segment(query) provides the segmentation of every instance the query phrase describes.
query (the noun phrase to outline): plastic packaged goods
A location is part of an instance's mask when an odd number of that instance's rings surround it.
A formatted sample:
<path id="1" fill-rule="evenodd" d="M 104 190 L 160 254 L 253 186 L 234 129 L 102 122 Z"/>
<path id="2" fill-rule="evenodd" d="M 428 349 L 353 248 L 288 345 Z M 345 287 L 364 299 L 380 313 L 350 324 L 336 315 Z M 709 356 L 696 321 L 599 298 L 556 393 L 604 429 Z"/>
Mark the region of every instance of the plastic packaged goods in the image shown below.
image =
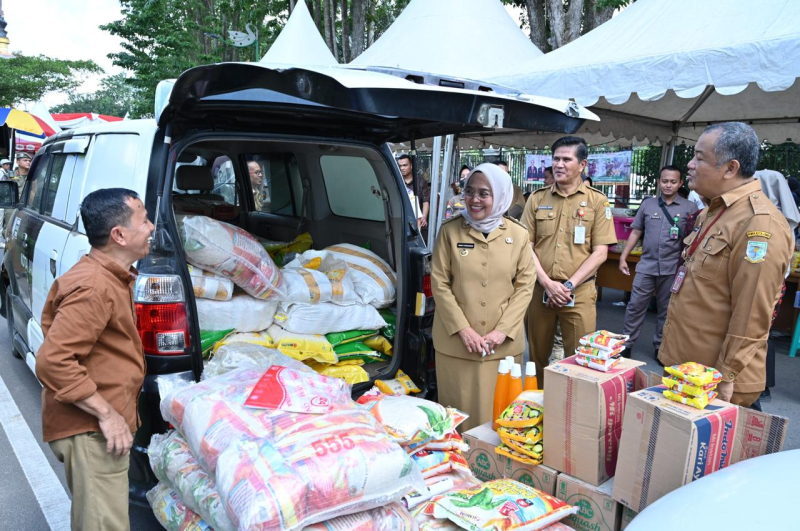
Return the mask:
<path id="1" fill-rule="evenodd" d="M 363 363 L 369 363 L 384 362 L 390 360 L 390 356 L 384 354 L 376 351 L 359 342 L 354 342 L 336 346 L 335 345 L 334 350 L 340 362 L 347 361 L 360 361 Z"/>
<path id="2" fill-rule="evenodd" d="M 688 362 L 682 364 L 665 367 L 666 372 L 675 377 L 696 386 L 704 386 L 710 384 L 718 384 L 722 379 L 721 373 L 713 367 L 709 367 L 695 362 Z"/>
<path id="3" fill-rule="evenodd" d="M 267 240 L 262 238 L 258 238 L 259 242 L 274 260 L 276 264 L 283 265 L 291 262 L 297 254 L 311 249 L 313 242 L 311 235 L 307 232 L 299 235 L 291 242 L 283 242 Z"/>
<path id="4" fill-rule="evenodd" d="M 210 331 L 201 330 L 200 334 L 201 336 L 201 344 L 202 354 L 204 358 L 208 358 L 217 342 L 222 340 L 232 333 L 233 329 L 228 330 Z"/>
<path id="5" fill-rule="evenodd" d="M 267 331 L 273 339 L 276 348 L 285 355 L 301 361 L 309 359 L 323 363 L 334 364 L 338 362 L 338 358 L 331 345 L 323 335 L 315 334 L 306 334 L 290 332 L 276 325 L 272 325 Z"/>
<path id="6" fill-rule="evenodd" d="M 603 372 L 607 372 L 615 367 L 621 360 L 621 358 L 610 358 L 606 360 L 602 360 L 595 358 L 591 358 L 581 355 L 577 355 L 575 358 L 576 363 L 579 365 Z"/>
<path id="7" fill-rule="evenodd" d="M 234 285 L 231 280 L 223 276 L 191 265 L 187 265 L 189 272 L 190 280 L 192 284 L 195 297 L 221 301 L 230 300 L 233 294 Z"/>
<path id="8" fill-rule="evenodd" d="M 351 385 L 370 381 L 368 373 L 360 366 L 346 361 L 332 365 L 314 362 L 309 363 L 309 367 L 318 373 L 329 377 L 342 379 Z"/>
<path id="9" fill-rule="evenodd" d="M 510 439 L 525 444 L 532 445 L 541 441 L 543 437 L 542 424 L 528 428 L 515 428 L 499 427 L 497 432 L 501 439 Z"/>
<path id="10" fill-rule="evenodd" d="M 228 301 L 214 301 L 206 299 L 196 299 L 196 304 L 200 329 L 210 331 L 234 329 L 239 332 L 258 332 L 266 329 L 271 325 L 278 306 L 277 301 L 266 301 L 254 298 L 244 293 L 238 293 Z"/>
<path id="11" fill-rule="evenodd" d="M 146 496 L 157 520 L 168 531 L 216 531 L 196 513 L 187 508 L 185 504 L 181 501 L 178 494 L 163 483 L 158 483 L 154 488 L 147 492 Z"/>
<path id="12" fill-rule="evenodd" d="M 453 491 L 432 500 L 434 517 L 448 519 L 465 529 L 473 531 L 491 530 L 496 531 L 531 531 L 545 527 L 577 512 L 578 508 L 569 505 L 552 496 L 510 479 L 499 479 L 484 483 L 473 489 Z"/>
<path id="13" fill-rule="evenodd" d="M 380 309 L 379 312 L 384 319 L 387 324 L 387 326 L 380 331 L 383 336 L 387 338 L 390 342 L 394 340 L 396 331 L 396 315 L 391 308 Z"/>
<path id="14" fill-rule="evenodd" d="M 296 258 L 282 270 L 284 284 L 283 289 L 283 300 L 290 303 L 311 304 L 317 304 L 321 302 L 331 302 L 344 305 L 363 304 L 354 286 L 350 270 L 345 262 L 335 259 L 331 256 L 327 256 L 312 268 L 306 267 L 303 261 Z"/>
<path id="15" fill-rule="evenodd" d="M 597 359 L 604 360 L 612 358 L 619 357 L 626 347 L 619 347 L 613 350 L 600 349 L 587 346 L 580 346 L 575 350 L 575 354 Z"/>
<path id="16" fill-rule="evenodd" d="M 323 522 L 306 526 L 302 531 L 418 531 L 416 522 L 406 508 L 401 503 L 393 503 L 386 506 L 358 513 L 342 516 Z"/>
<path id="17" fill-rule="evenodd" d="M 510 375 L 510 371 L 506 359 L 504 359 L 499 362 L 498 373 L 496 380 L 495 391 L 493 402 L 493 429 L 497 430 L 498 427 L 497 420 L 503 411 L 507 406 L 508 387 Z"/>
<path id="18" fill-rule="evenodd" d="M 184 249 L 189 262 L 202 269 L 216 273 L 228 278 L 252 296 L 261 299 L 276 297 L 282 290 L 282 277 L 279 269 L 266 251 L 254 237 L 242 229 L 204 216 L 179 216 L 178 223 L 181 230 Z"/>
<path id="19" fill-rule="evenodd" d="M 234 333 L 217 342 L 213 347 L 215 352 L 225 345 L 236 343 L 247 343 L 271 348 L 275 348 L 275 341 L 269 333 L 265 331 L 258 332 L 242 332 Z"/>
<path id="20" fill-rule="evenodd" d="M 409 376 L 405 374 L 402 370 L 398 370 L 393 380 L 376 380 L 375 384 L 384 394 L 399 395 L 407 395 L 421 392 L 421 389 L 419 389 Z"/>
<path id="21" fill-rule="evenodd" d="M 694 385 L 684 380 L 682 380 L 674 376 L 670 376 L 668 377 L 662 377 L 662 382 L 668 389 L 692 396 L 701 396 L 712 391 L 717 387 L 718 383 L 712 383 L 701 386 Z"/>
<path id="22" fill-rule="evenodd" d="M 543 391 L 523 391 L 503 412 L 497 420 L 499 426 L 514 428 L 529 428 L 537 425 L 541 423 L 543 417 L 544 409 Z"/>
<path id="23" fill-rule="evenodd" d="M 368 347 L 373 349 L 378 352 L 385 354 L 391 357 L 393 354 L 393 346 L 389 339 L 381 335 L 377 335 L 372 337 L 364 339 L 362 342 Z"/>
<path id="24" fill-rule="evenodd" d="M 684 393 L 667 389 L 663 393 L 665 397 L 676 402 L 691 406 L 697 409 L 703 409 L 719 395 L 716 391 L 709 391 L 708 393 L 704 393 L 699 396 L 694 396 Z"/>
<path id="25" fill-rule="evenodd" d="M 499 455 L 505 456 L 516 461 L 524 464 L 539 465 L 543 463 L 543 457 L 535 457 L 519 452 L 515 449 L 503 443 L 495 448 L 495 453 Z"/>
<path id="26" fill-rule="evenodd" d="M 625 342 L 629 339 L 629 336 L 610 332 L 604 330 L 600 330 L 583 336 L 579 341 L 581 345 L 608 351 L 612 351 L 616 350 L 620 347 L 624 346 Z"/>
<path id="27" fill-rule="evenodd" d="M 462 437 L 456 430 L 446 434 L 443 439 L 425 441 L 427 442 L 409 444 L 404 446 L 406 451 L 413 454 L 421 450 L 431 450 L 452 451 L 465 452 L 469 450 L 469 446 L 464 441 Z"/>
<path id="28" fill-rule="evenodd" d="M 342 390 L 341 380 L 316 373 L 307 373 L 284 367 L 274 365 L 265 371 L 246 399 L 244 405 L 249 407 L 312 414 L 321 414 L 329 412 L 333 406 L 328 396 L 335 395 Z"/>
<path id="29" fill-rule="evenodd" d="M 217 491 L 214 479 L 205 472 L 191 453 L 188 444 L 177 431 L 173 430 L 165 434 L 154 434 L 148 449 L 148 455 L 151 467 L 159 481 L 177 493 L 180 499 L 190 509 L 217 531 L 235 531 L 233 525 L 225 510 L 223 503 Z"/>
<path id="30" fill-rule="evenodd" d="M 455 451 L 427 450 L 419 450 L 411 456 L 421 471 L 423 478 L 429 478 L 441 474 L 453 471 L 458 471 L 466 473 L 470 473 L 469 465 L 466 460 L 459 452 Z"/>
<path id="31" fill-rule="evenodd" d="M 302 371 L 311 372 L 310 368 L 298 361 L 285 355 L 274 349 L 251 343 L 236 342 L 223 345 L 217 350 L 215 355 L 206 365 L 201 377 L 202 381 L 238 369 L 247 368 L 264 371 L 273 365 L 279 365 Z"/>
<path id="32" fill-rule="evenodd" d="M 367 305 L 342 306 L 327 302 L 312 305 L 282 304 L 280 310 L 275 315 L 274 322 L 284 329 L 292 332 L 304 334 L 324 334 L 359 329 L 369 329 L 382 328 L 387 325 L 374 307 Z"/>
<path id="33" fill-rule="evenodd" d="M 345 344 L 358 341 L 362 341 L 378 334 L 378 330 L 351 330 L 348 331 L 326 334 L 326 338 L 334 347 Z"/>
<path id="34" fill-rule="evenodd" d="M 365 394 L 357 402 L 371 412 L 395 442 L 402 444 L 414 443 L 434 439 L 441 439 L 468 418 L 467 415 L 453 408 L 446 408 L 437 403 L 409 396 L 377 395 L 369 396 Z"/>
<path id="35" fill-rule="evenodd" d="M 543 445 L 540 441 L 532 444 L 523 443 L 509 438 L 503 438 L 501 435 L 501 440 L 503 444 L 512 450 L 533 459 L 541 462 L 543 458 Z"/>

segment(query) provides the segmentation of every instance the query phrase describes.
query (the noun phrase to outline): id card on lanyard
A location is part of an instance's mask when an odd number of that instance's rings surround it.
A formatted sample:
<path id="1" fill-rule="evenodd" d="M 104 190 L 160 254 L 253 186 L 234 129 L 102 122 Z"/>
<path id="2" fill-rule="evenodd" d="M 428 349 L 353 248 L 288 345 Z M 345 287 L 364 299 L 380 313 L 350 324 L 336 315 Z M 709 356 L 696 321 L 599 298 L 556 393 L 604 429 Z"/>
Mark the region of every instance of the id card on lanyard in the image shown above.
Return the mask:
<path id="1" fill-rule="evenodd" d="M 673 293 L 677 294 L 680 290 L 688 272 L 686 265 L 700 244 L 714 224 L 720 219 L 726 208 L 724 205 L 718 215 L 710 222 L 706 228 L 692 243 L 687 251 L 686 259 L 683 265 L 679 267 L 670 290 Z"/>

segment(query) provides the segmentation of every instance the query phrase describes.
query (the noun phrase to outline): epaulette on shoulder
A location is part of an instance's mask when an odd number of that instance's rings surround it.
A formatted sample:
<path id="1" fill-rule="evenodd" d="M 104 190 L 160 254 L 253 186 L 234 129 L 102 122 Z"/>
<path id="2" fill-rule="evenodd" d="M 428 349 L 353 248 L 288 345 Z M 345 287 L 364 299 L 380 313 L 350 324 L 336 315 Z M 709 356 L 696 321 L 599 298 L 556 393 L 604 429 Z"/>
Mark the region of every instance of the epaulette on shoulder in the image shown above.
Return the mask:
<path id="1" fill-rule="evenodd" d="M 519 220 L 513 217 L 506 215 L 503 216 L 504 219 L 512 222 L 526 230 L 527 230 L 526 226 Z"/>
<path id="2" fill-rule="evenodd" d="M 459 212 L 452 216 L 452 217 L 442 221 L 442 225 L 444 225 L 452 222 L 455 220 L 460 219 L 458 220 L 464 219 L 461 213 Z"/>

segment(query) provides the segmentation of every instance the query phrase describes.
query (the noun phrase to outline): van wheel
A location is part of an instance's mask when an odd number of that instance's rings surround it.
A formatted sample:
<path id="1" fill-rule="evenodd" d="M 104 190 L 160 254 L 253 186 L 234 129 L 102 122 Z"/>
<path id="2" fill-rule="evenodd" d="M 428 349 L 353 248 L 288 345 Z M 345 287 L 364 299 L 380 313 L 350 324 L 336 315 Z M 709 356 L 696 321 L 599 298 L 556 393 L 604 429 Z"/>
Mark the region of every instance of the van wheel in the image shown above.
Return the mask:
<path id="1" fill-rule="evenodd" d="M 13 312 L 11 304 L 11 299 L 10 294 L 7 290 L 5 300 L 7 325 L 10 345 L 12 355 L 17 358 L 22 359 L 22 355 L 16 348 L 14 340 L 15 329 Z"/>

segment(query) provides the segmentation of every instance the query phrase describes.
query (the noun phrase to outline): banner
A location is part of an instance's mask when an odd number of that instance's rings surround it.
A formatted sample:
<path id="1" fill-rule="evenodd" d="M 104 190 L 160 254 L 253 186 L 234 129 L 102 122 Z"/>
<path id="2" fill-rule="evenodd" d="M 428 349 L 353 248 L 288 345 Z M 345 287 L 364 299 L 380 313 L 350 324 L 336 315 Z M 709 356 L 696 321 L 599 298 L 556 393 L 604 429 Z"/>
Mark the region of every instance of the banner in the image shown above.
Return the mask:
<path id="1" fill-rule="evenodd" d="M 629 185 L 631 176 L 631 166 L 632 150 L 612 153 L 606 153 L 590 154 L 588 158 L 588 163 L 586 171 L 586 176 L 592 179 L 593 185 L 609 185 L 622 184 Z"/>
<path id="2" fill-rule="evenodd" d="M 544 181 L 544 172 L 545 168 L 551 166 L 552 162 L 552 155 L 542 155 L 526 154 L 525 159 L 526 163 L 525 176 L 525 182 L 529 182 Z"/>

